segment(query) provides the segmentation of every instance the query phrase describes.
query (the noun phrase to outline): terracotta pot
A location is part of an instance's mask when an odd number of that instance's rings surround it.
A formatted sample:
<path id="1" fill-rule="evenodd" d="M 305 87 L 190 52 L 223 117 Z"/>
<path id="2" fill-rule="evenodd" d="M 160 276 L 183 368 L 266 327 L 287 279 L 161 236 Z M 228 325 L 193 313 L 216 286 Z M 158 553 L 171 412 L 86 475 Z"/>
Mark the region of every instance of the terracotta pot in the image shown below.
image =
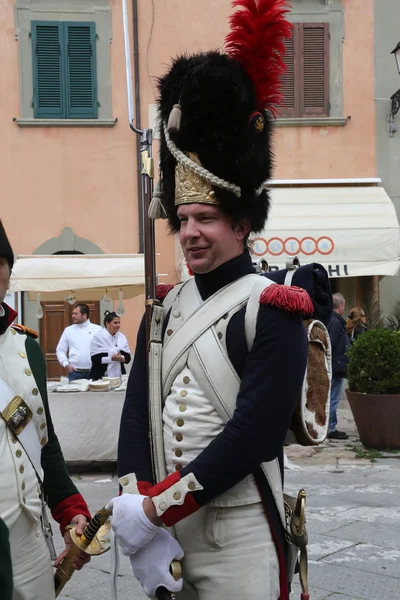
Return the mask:
<path id="1" fill-rule="evenodd" d="M 365 394 L 350 391 L 346 389 L 347 396 L 360 437 L 362 443 L 366 448 L 387 449 L 400 449 L 400 395 L 387 395 Z"/>

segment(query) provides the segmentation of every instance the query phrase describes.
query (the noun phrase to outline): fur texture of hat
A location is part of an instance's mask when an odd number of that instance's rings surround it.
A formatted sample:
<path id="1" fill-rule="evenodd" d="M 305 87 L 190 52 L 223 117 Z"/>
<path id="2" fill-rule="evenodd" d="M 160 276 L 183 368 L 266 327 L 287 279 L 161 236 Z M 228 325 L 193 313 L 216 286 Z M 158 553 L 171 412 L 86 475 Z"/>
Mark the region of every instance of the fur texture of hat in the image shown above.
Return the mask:
<path id="1" fill-rule="evenodd" d="M 11 271 L 13 267 L 14 263 L 14 254 L 3 225 L 0 219 L 0 256 L 6 258 L 8 262 L 10 270 Z"/>
<path id="2" fill-rule="evenodd" d="M 161 123 L 166 125 L 174 106 L 179 104 L 181 111 L 179 129 L 169 131 L 170 138 L 182 152 L 196 154 L 202 166 L 216 176 L 240 187 L 241 193 L 240 197 L 229 191 L 213 186 L 220 208 L 236 222 L 243 218 L 249 219 L 253 233 L 263 229 L 269 211 L 269 195 L 267 190 L 259 191 L 265 181 L 270 180 L 273 161 L 271 143 L 273 116 L 268 103 L 268 89 L 272 99 L 276 102 L 278 80 L 284 68 L 281 56 L 284 48 L 283 38 L 289 36 L 290 26 L 284 18 L 286 9 L 282 0 L 241 0 L 233 3 L 241 8 L 231 19 L 231 31 L 226 41 L 227 45 L 226 52 L 214 51 L 176 57 L 168 72 L 158 80 L 159 98 L 159 115 Z M 163 183 L 163 203 L 171 231 L 178 232 L 180 225 L 175 204 L 175 171 L 176 161 L 168 149 L 164 133 L 161 126 L 160 164 Z M 264 65 L 262 81 L 255 81 L 252 57 L 264 43 L 269 43 L 268 51 L 260 68 Z M 255 127 L 252 121 L 253 115 L 261 117 L 262 127 Z M 276 67 L 273 74 L 266 78 L 264 73 L 271 73 L 271 65 Z M 252 26 L 254 35 L 247 38 Z"/>

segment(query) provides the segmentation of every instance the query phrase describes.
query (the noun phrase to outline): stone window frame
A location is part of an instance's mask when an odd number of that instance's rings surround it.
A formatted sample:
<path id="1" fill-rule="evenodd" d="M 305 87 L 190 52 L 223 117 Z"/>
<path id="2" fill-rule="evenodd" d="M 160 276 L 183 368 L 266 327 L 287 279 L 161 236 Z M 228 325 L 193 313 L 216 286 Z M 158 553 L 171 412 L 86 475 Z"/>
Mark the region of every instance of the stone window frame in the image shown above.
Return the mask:
<path id="1" fill-rule="evenodd" d="M 111 68 L 112 16 L 112 11 L 109 0 L 16 0 L 14 9 L 15 23 L 15 37 L 18 43 L 20 98 L 20 115 L 15 120 L 18 126 L 57 127 L 95 127 L 102 126 L 110 127 L 115 125 L 116 121 L 112 114 Z M 91 22 L 95 23 L 97 42 L 96 46 L 97 66 L 97 87 L 98 115 L 97 119 L 46 119 L 34 117 L 33 98 L 33 71 L 31 25 L 31 21 L 48 21 Z"/>
<path id="2" fill-rule="evenodd" d="M 344 126 L 350 118 L 343 116 L 343 45 L 345 33 L 344 20 L 344 8 L 341 0 L 292 0 L 288 18 L 291 23 L 329 23 L 329 96 L 330 108 L 329 117 L 313 117 L 277 118 L 276 127 L 311 126 Z"/>

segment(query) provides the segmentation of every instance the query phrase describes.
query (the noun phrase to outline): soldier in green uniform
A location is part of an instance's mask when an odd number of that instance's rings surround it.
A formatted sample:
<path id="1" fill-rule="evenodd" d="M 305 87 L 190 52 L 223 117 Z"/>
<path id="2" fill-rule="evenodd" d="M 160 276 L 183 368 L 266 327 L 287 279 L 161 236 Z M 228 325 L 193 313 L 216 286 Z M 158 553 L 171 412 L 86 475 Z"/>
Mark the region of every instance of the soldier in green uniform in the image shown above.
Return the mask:
<path id="1" fill-rule="evenodd" d="M 17 315 L 4 301 L 14 260 L 13 252 L 0 220 L 0 455 L 0 511 L 1 525 L 0 538 L 2 562 L 0 578 L 8 578 L 7 586 L 11 595 L 11 576 L 13 580 L 13 600 L 54 600 L 54 578 L 51 560 L 49 538 L 43 511 L 42 498 L 46 500 L 54 518 L 60 525 L 67 546 L 56 561 L 56 565 L 61 561 L 71 543 L 70 533 L 64 529 L 71 523 L 76 524 L 78 534 L 82 532 L 90 513 L 84 500 L 69 477 L 59 443 L 54 430 L 49 410 L 46 387 L 46 368 L 43 353 L 35 338 L 37 334 L 26 328 L 13 324 Z M 76 568 L 81 568 L 90 557 L 82 553 L 76 558 Z"/>
<path id="2" fill-rule="evenodd" d="M 1 558 L 0 563 L 0 588 L 3 600 L 12 600 L 12 589 L 13 585 L 12 574 L 12 570 L 8 530 L 3 520 L 0 518 L 0 554 Z"/>

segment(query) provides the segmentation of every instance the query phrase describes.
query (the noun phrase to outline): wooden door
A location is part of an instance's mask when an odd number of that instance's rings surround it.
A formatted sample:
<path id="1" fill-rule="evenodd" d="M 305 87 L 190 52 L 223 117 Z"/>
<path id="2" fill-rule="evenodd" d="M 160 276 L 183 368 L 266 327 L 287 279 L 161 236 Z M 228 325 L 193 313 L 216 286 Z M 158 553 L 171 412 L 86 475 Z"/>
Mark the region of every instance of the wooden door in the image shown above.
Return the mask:
<path id="1" fill-rule="evenodd" d="M 63 331 L 68 326 L 72 324 L 71 318 L 73 306 L 65 302 L 49 301 L 47 302 L 42 302 L 43 317 L 40 321 L 40 344 L 44 353 L 46 362 L 48 380 L 59 380 L 60 376 L 65 375 L 65 371 L 58 362 L 56 354 L 56 348 Z M 90 319 L 92 323 L 100 324 L 100 303 L 97 301 L 87 301 L 83 303 L 88 305 L 90 312 Z"/>

